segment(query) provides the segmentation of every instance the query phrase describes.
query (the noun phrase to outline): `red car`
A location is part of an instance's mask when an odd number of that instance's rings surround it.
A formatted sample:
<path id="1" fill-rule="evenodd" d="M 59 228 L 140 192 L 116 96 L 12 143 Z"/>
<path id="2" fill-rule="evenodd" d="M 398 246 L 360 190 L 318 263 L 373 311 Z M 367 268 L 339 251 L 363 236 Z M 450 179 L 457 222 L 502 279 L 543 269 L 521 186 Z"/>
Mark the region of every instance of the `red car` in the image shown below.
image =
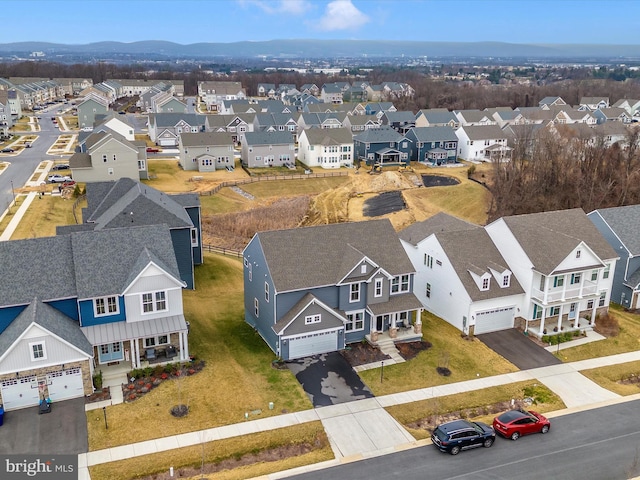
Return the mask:
<path id="1" fill-rule="evenodd" d="M 151 147 L 147 147 L 146 150 L 146 152 L 151 153 L 158 153 L 160 150 L 157 148 Z"/>
<path id="2" fill-rule="evenodd" d="M 506 438 L 517 440 L 520 436 L 535 433 L 547 433 L 550 428 L 550 423 L 548 419 L 539 413 L 532 411 L 528 411 L 520 409 L 516 409 L 505 412 L 494 419 L 493 426 L 495 432 Z"/>

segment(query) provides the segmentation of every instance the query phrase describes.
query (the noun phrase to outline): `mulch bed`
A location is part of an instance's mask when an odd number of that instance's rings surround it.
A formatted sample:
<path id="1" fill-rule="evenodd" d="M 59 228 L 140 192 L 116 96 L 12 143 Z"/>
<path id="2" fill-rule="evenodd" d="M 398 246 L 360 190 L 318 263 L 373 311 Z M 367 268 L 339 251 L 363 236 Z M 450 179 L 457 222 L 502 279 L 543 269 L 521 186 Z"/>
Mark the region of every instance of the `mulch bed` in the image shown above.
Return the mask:
<path id="1" fill-rule="evenodd" d="M 97 391 L 90 395 L 85 397 L 85 403 L 91 403 L 98 402 L 111 399 L 110 388 L 108 387 L 103 387 L 102 389 Z"/>
<path id="2" fill-rule="evenodd" d="M 205 365 L 205 361 L 195 361 L 185 364 L 170 364 L 163 366 L 160 365 L 154 368 L 143 369 L 134 371 L 131 375 L 135 378 L 126 384 L 122 385 L 124 401 L 129 402 L 134 401 L 158 386 L 164 381 L 181 378 L 181 377 L 193 375 L 201 371 Z M 145 375 L 138 374 L 141 372 L 149 372 Z"/>
<path id="3" fill-rule="evenodd" d="M 398 349 L 399 353 L 405 360 L 409 360 L 413 358 L 418 355 L 421 351 L 427 350 L 432 347 L 432 343 L 425 341 L 412 341 L 410 342 L 400 342 L 395 344 L 396 348 Z"/>
<path id="4" fill-rule="evenodd" d="M 352 367 L 379 362 L 390 359 L 391 357 L 381 352 L 379 348 L 366 342 L 361 342 L 359 343 L 350 344 L 345 350 L 340 351 L 341 355 L 347 360 Z"/>

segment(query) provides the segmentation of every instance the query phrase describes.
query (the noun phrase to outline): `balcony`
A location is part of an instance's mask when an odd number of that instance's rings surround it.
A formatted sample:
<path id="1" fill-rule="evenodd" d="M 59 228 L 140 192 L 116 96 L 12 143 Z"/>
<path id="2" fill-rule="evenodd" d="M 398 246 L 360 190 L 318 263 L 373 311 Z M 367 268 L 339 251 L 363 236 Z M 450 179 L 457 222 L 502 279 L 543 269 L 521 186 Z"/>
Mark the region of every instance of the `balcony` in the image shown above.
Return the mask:
<path id="1" fill-rule="evenodd" d="M 538 301 L 543 305 L 547 305 L 559 302 L 582 298 L 590 296 L 597 297 L 598 293 L 597 283 L 592 281 L 584 281 L 583 285 L 571 285 L 564 289 L 561 287 L 551 288 L 545 292 L 534 288 L 532 292 L 532 298 Z"/>

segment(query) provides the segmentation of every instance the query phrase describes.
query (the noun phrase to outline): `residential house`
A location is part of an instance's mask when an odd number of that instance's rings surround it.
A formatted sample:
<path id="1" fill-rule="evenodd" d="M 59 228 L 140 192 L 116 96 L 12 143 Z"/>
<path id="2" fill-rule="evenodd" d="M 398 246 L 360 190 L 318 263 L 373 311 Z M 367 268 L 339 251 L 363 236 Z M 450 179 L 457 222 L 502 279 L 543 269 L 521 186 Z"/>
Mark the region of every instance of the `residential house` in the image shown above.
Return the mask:
<path id="1" fill-rule="evenodd" d="M 369 165 L 378 166 L 382 167 L 390 165 L 409 165 L 410 162 L 411 142 L 408 138 L 389 127 L 383 126 L 377 129 L 370 129 L 354 136 L 354 160 L 358 166 L 362 161 Z"/>
<path id="2" fill-rule="evenodd" d="M 234 169 L 234 139 L 231 133 L 205 132 L 199 133 L 181 133 L 179 139 L 179 164 L 186 171 L 193 171 L 206 172 L 224 169 Z"/>
<path id="3" fill-rule="evenodd" d="M 313 84 L 305 84 L 300 87 L 300 92 L 303 94 L 307 93 L 308 94 L 316 97 L 320 95 L 320 90 L 317 85 Z"/>
<path id="4" fill-rule="evenodd" d="M 305 129 L 312 128 L 319 128 L 324 129 L 339 128 L 343 128 L 343 123 L 347 115 L 345 112 L 329 112 L 325 113 L 300 113 L 296 120 L 298 127 L 298 133 Z"/>
<path id="5" fill-rule="evenodd" d="M 184 114 L 188 112 L 188 108 L 185 102 L 181 101 L 172 94 L 165 92 L 161 92 L 151 98 L 152 107 L 152 111 L 156 113 L 182 113 Z"/>
<path id="6" fill-rule="evenodd" d="M 539 101 L 538 105 L 540 108 L 547 109 L 552 106 L 565 106 L 567 105 L 565 101 L 560 97 L 548 96 Z"/>
<path id="7" fill-rule="evenodd" d="M 620 122 L 624 124 L 630 124 L 633 119 L 632 115 L 627 112 L 627 110 L 621 107 L 610 107 L 606 108 L 598 109 L 592 112 L 592 114 L 596 119 L 596 123 L 601 124 L 606 122 L 615 121 Z"/>
<path id="8" fill-rule="evenodd" d="M 458 120 L 461 126 L 476 126 L 497 125 L 497 121 L 495 120 L 490 112 L 478 110 L 455 110 L 454 113 Z"/>
<path id="9" fill-rule="evenodd" d="M 294 135 L 288 131 L 256 131 L 245 133 L 245 140 L 242 144 L 241 157 L 242 165 L 248 168 L 259 168 L 277 166 L 291 166 L 295 165 L 296 156 L 295 152 Z"/>
<path id="10" fill-rule="evenodd" d="M 160 83 L 165 84 L 170 86 L 170 92 L 179 97 L 184 97 L 184 80 L 174 79 L 144 79 L 114 79 L 120 86 L 120 96 L 130 97 L 143 95 L 144 93 L 158 85 Z"/>
<path id="11" fill-rule="evenodd" d="M 380 119 L 382 125 L 388 125 L 399 133 L 405 135 L 409 130 L 415 126 L 415 116 L 412 111 L 385 111 Z"/>
<path id="12" fill-rule="evenodd" d="M 379 102 L 383 100 L 383 87 L 380 85 L 366 85 L 365 90 L 367 96 L 367 100 L 371 102 Z"/>
<path id="13" fill-rule="evenodd" d="M 458 157 L 468 161 L 508 161 L 511 157 L 511 149 L 507 143 L 507 135 L 496 125 L 463 126 L 455 130 L 458 141 Z"/>
<path id="14" fill-rule="evenodd" d="M 382 98 L 393 101 L 395 99 L 406 97 L 413 97 L 415 93 L 414 89 L 409 85 L 405 83 L 399 82 L 384 82 L 381 84 L 382 88 Z"/>
<path id="15" fill-rule="evenodd" d="M 257 96 L 264 97 L 275 98 L 276 94 L 276 88 L 275 84 L 271 83 L 259 83 L 257 87 Z"/>
<path id="16" fill-rule="evenodd" d="M 640 240 L 638 234 L 638 227 L 640 220 L 640 205 L 629 205 L 618 207 L 604 208 L 590 212 L 588 216 L 598 230 L 602 234 L 619 258 L 615 265 L 608 265 L 603 273 L 604 278 L 612 277 L 612 286 L 610 300 L 627 309 L 635 310 L 640 309 Z"/>
<path id="17" fill-rule="evenodd" d="M 483 227 L 471 224 L 444 213 L 440 213 L 424 221 L 415 223 L 399 232 L 401 242 L 415 269 L 414 292 L 426 309 L 449 323 L 465 334 L 472 335 L 513 328 L 515 318 L 519 313 L 524 299 L 524 290 L 488 234 Z"/>
<path id="18" fill-rule="evenodd" d="M 77 231 L 52 237 L 0 242 L 0 256 L 4 268 L 12 272 L 12 282 L 3 284 L 0 307 L 0 393 L 5 411 L 34 406 L 47 397 L 54 402 L 90 395 L 93 391 L 92 376 L 100 371 L 106 374 L 110 369 L 125 365 L 132 369 L 146 364 L 148 349 L 161 349 L 176 353 L 165 357 L 165 361 L 189 360 L 187 331 L 182 302 L 182 289 L 184 285 L 180 278 L 168 228 L 162 225 L 117 228 L 98 231 Z M 56 268 L 51 268 L 51 257 L 56 259 Z"/>
<path id="19" fill-rule="evenodd" d="M 269 132 L 288 132 L 293 136 L 294 144 L 297 140 L 298 125 L 296 120 L 297 114 L 283 113 L 257 113 L 254 118 L 254 124 L 253 128 L 254 132 L 262 131 Z"/>
<path id="20" fill-rule="evenodd" d="M 0 137 L 9 137 L 9 130 L 13 125 L 13 119 L 12 117 L 8 99 L 8 91 L 4 90 L 0 90 Z"/>
<path id="21" fill-rule="evenodd" d="M 594 111 L 600 109 L 609 107 L 609 97 L 582 97 L 580 100 L 580 106 L 582 109 L 586 109 L 590 111 Z"/>
<path id="22" fill-rule="evenodd" d="M 302 131 L 299 136 L 298 156 L 298 160 L 309 168 L 316 167 L 331 169 L 353 166 L 353 139 L 349 129 L 343 127 L 326 129 L 318 128 L 309 128 Z"/>
<path id="23" fill-rule="evenodd" d="M 121 135 L 127 140 L 131 142 L 135 142 L 135 131 L 134 127 L 126 116 L 118 115 L 113 111 L 111 109 L 106 115 L 96 115 L 94 123 L 94 132 L 100 131 L 106 129 L 112 130 Z"/>
<path id="24" fill-rule="evenodd" d="M 77 110 L 78 129 L 87 128 L 93 128 L 96 116 L 101 115 L 106 115 L 108 111 L 108 104 L 102 98 L 91 95 L 86 98 L 76 106 Z"/>
<path id="25" fill-rule="evenodd" d="M 373 115 L 380 120 L 383 114 L 388 111 L 393 112 L 398 111 L 395 107 L 392 102 L 370 102 L 365 105 L 365 115 Z"/>
<path id="26" fill-rule="evenodd" d="M 611 106 L 615 107 L 624 108 L 632 117 L 640 115 L 640 99 L 620 99 Z"/>
<path id="27" fill-rule="evenodd" d="M 203 81 L 198 83 L 198 95 L 202 101 L 206 106 L 207 111 L 216 112 L 220 111 L 221 107 L 223 101 L 243 99 L 247 97 L 245 90 L 240 82 Z"/>
<path id="28" fill-rule="evenodd" d="M 454 112 L 452 112 L 445 108 L 440 109 L 422 109 L 416 114 L 415 121 L 415 127 L 422 127 L 445 126 L 455 129 L 459 127 L 460 123 Z"/>
<path id="29" fill-rule="evenodd" d="M 355 86 L 355 85 L 346 89 L 343 93 L 343 102 L 367 102 L 367 93 L 366 89 L 361 86 Z"/>
<path id="30" fill-rule="evenodd" d="M 255 113 L 248 113 L 244 114 L 234 114 L 224 115 L 220 114 L 214 115 L 205 115 L 205 131 L 212 132 L 227 132 L 231 134 L 234 144 L 244 143 L 244 137 L 245 133 L 254 131 Z"/>
<path id="31" fill-rule="evenodd" d="M 458 138 L 455 132 L 452 128 L 445 126 L 437 126 L 433 127 L 417 127 L 410 129 L 405 136 L 411 141 L 410 160 L 433 165 L 453 164 L 457 162 L 458 142 Z"/>
<path id="32" fill-rule="evenodd" d="M 526 331 L 539 337 L 563 330 L 592 328 L 596 323 L 598 315 L 608 311 L 613 277 L 608 272 L 614 271 L 618 256 L 582 209 L 564 210 L 503 217 L 487 225 L 485 229 L 506 261 L 509 268 L 524 290 L 524 300 L 519 313 L 523 320 L 519 320 L 520 326 Z"/>
<path id="33" fill-rule="evenodd" d="M 341 350 L 348 344 L 369 339 L 373 341 L 380 335 L 396 338 L 421 338 L 421 304 L 413 293 L 414 270 L 389 219 L 352 223 L 343 223 L 256 233 L 243 252 L 245 321 L 252 326 L 279 358 L 286 360 Z M 321 255 L 306 254 L 311 246 L 330 245 Z"/>
<path id="34" fill-rule="evenodd" d="M 58 227 L 57 234 L 80 230 L 99 230 L 146 225 L 163 225 L 168 226 L 171 239 L 171 245 L 174 251 L 180 279 L 188 289 L 195 289 L 194 266 L 203 264 L 200 200 L 197 194 L 189 193 L 168 195 L 139 182 L 124 178 L 114 182 L 91 182 L 86 185 L 87 206 L 82 211 L 83 224 Z"/>
<path id="35" fill-rule="evenodd" d="M 106 128 L 91 133 L 88 137 L 83 140 L 80 151 L 74 153 L 69 159 L 69 164 L 75 181 L 84 183 L 88 182 L 113 181 L 123 178 L 127 178 L 135 181 L 148 178 L 148 173 L 146 157 L 146 145 L 144 141 L 129 141 L 113 130 Z"/>
<path id="36" fill-rule="evenodd" d="M 151 113 L 148 119 L 148 133 L 151 141 L 158 145 L 165 147 L 176 147 L 178 144 L 178 138 L 180 133 L 197 133 L 205 130 L 205 116 L 197 114 L 167 113 Z"/>
<path id="37" fill-rule="evenodd" d="M 372 128 L 379 128 L 381 125 L 380 121 L 374 116 L 356 115 L 346 115 L 344 122 L 344 126 L 351 130 L 352 135 L 355 135 L 365 130 Z"/>
<path id="38" fill-rule="evenodd" d="M 163 101 L 168 98 L 172 98 L 173 92 L 172 85 L 160 82 L 156 84 L 139 95 L 138 100 L 135 105 L 145 112 L 163 113 L 157 110 L 156 105 L 159 101 Z M 187 113 L 179 111 L 176 113 Z"/>
<path id="39" fill-rule="evenodd" d="M 339 104 L 343 103 L 343 91 L 337 84 L 333 83 L 323 85 L 321 90 L 320 97 L 323 102 L 327 104 Z"/>

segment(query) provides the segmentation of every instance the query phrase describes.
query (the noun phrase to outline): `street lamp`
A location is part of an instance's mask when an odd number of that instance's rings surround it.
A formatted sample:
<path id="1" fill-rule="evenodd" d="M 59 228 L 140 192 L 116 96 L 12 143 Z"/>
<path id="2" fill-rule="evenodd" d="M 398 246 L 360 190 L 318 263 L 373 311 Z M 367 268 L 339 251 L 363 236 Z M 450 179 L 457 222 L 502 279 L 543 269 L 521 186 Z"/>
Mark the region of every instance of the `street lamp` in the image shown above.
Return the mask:
<path id="1" fill-rule="evenodd" d="M 10 182 L 11 183 L 11 187 L 13 199 L 13 203 L 15 206 L 16 202 L 15 193 L 12 179 Z"/>

